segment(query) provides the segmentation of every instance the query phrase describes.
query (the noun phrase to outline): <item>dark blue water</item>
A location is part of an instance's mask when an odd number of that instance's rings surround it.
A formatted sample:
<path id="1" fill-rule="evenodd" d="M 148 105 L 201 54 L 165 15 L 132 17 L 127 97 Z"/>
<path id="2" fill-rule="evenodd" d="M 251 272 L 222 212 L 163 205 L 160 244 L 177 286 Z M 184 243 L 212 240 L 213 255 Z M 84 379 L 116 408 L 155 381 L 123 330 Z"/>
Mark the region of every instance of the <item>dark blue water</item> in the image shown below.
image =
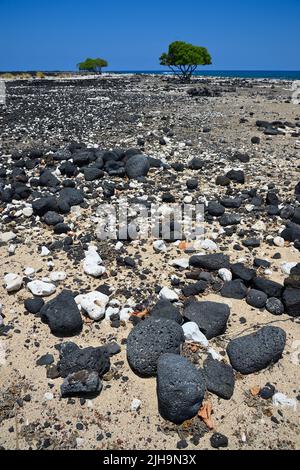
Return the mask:
<path id="1" fill-rule="evenodd" d="M 195 76 L 214 77 L 242 78 L 268 79 L 294 80 L 300 80 L 300 71 L 209 71 L 205 71 L 199 70 L 194 73 Z M 157 71 L 150 70 L 144 71 L 133 70 L 129 71 L 117 71 L 112 73 L 118 73 L 151 74 L 165 75 L 166 74 L 172 74 L 172 72 L 164 71 L 163 70 Z"/>

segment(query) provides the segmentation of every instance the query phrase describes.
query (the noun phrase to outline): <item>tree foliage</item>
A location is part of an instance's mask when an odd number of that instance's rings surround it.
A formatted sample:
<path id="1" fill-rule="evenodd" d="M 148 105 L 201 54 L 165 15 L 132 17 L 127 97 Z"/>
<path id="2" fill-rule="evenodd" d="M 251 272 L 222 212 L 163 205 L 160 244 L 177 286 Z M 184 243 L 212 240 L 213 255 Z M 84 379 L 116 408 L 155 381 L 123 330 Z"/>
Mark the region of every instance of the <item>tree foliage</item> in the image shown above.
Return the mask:
<path id="1" fill-rule="evenodd" d="M 199 65 L 209 65 L 212 63 L 210 55 L 208 51 L 205 47 L 195 46 L 191 44 L 181 41 L 177 41 L 170 44 L 169 48 L 167 53 L 163 53 L 160 58 L 160 64 L 168 67 L 178 76 L 183 80 L 186 81 L 190 80 L 191 76 Z"/>
<path id="2" fill-rule="evenodd" d="M 87 58 L 85 61 L 81 62 L 77 65 L 80 71 L 85 71 L 98 73 L 102 74 L 102 68 L 108 66 L 108 62 L 106 60 L 99 58 L 94 58 L 96 59 L 91 58 Z"/>

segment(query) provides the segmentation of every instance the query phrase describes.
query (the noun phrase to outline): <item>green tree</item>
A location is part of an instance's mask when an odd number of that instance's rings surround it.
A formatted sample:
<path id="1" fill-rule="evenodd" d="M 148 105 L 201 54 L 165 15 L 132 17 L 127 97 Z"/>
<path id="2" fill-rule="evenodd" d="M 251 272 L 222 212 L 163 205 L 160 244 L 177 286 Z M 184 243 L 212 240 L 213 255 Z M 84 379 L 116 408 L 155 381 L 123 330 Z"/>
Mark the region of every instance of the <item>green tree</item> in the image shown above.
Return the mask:
<path id="1" fill-rule="evenodd" d="M 80 71 L 85 71 L 97 73 L 102 73 L 102 68 L 108 66 L 108 62 L 106 60 L 99 58 L 94 58 L 96 59 L 91 58 L 87 58 L 85 61 L 81 62 L 77 65 Z"/>
<path id="2" fill-rule="evenodd" d="M 181 80 L 185 81 L 189 81 L 192 75 L 199 65 L 209 65 L 212 63 L 210 55 L 208 51 L 205 47 L 195 46 L 191 44 L 181 41 L 177 41 L 170 44 L 169 48 L 167 53 L 163 53 L 160 58 L 160 64 L 164 66 L 168 66 Z"/>

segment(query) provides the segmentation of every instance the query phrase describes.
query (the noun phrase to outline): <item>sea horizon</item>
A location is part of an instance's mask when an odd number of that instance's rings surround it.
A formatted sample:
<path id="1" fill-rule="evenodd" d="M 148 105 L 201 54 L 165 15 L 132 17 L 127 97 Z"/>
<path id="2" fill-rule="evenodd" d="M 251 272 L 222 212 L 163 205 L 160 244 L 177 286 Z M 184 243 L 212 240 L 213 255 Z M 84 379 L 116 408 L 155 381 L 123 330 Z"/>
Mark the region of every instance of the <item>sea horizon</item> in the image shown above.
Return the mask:
<path id="1" fill-rule="evenodd" d="M 266 79 L 293 80 L 300 80 L 300 71 L 294 70 L 198 70 L 194 72 L 193 76 L 200 77 L 221 77 L 225 78 Z M 126 70 L 104 70 L 102 74 L 118 74 L 155 75 L 175 75 L 172 71 L 165 70 L 131 69 Z M 36 70 L 10 71 L 0 71 L 0 74 L 19 74 L 43 72 L 47 75 L 53 73 L 80 73 L 75 70 L 48 70 L 38 69 Z"/>

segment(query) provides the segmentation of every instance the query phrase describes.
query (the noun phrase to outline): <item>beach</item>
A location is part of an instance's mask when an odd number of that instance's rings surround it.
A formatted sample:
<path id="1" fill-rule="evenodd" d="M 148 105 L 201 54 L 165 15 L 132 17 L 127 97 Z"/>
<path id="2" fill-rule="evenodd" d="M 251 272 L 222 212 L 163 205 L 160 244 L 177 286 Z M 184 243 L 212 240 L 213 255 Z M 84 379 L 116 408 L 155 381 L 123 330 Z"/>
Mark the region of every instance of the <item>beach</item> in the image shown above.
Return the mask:
<path id="1" fill-rule="evenodd" d="M 2 318 L 0 325 L 0 447 L 6 449 L 169 450 L 183 448 L 190 450 L 212 449 L 211 438 L 217 432 L 228 438 L 227 449 L 300 449 L 299 428 L 299 308 L 300 218 L 299 212 L 300 108 L 293 96 L 293 82 L 288 80 L 211 77 L 194 77 L 190 83 L 181 83 L 174 77 L 163 75 L 104 74 L 95 78 L 81 77 L 6 80 L 6 106 L 0 106 L 0 179 L 1 201 L 0 265 Z M 208 339 L 221 364 L 231 365 L 227 347 L 232 340 L 258 331 L 266 325 L 280 328 L 286 336 L 282 355 L 255 372 L 243 373 L 233 368 L 234 389 L 229 400 L 205 389 L 203 402 L 211 406 L 210 422 L 196 415 L 179 424 L 163 419 L 158 408 L 156 372 L 148 377 L 139 376 L 128 361 L 127 340 L 130 333 L 140 322 L 146 322 L 159 299 L 170 300 L 179 312 L 182 323 L 189 320 L 185 308 L 187 301 L 223 303 L 229 307 L 230 315 L 223 331 Z M 141 240 L 100 240 L 97 233 L 103 203 L 116 205 L 122 197 L 132 204 L 203 204 L 205 234 L 197 245 L 193 240 L 166 240 L 158 245 L 151 236 Z M 109 370 L 100 375 L 102 390 L 96 397 L 62 397 L 61 386 L 65 378 L 53 367 L 59 363 L 61 345 L 68 340 L 83 348 L 111 345 Z M 71 292 L 73 297 L 97 291 L 108 297 L 101 319 L 95 320 L 81 308 L 82 329 L 73 335 L 56 335 L 38 313 L 30 313 L 24 304 L 28 299 L 42 298 L 46 305 L 64 290 Z M 185 338 L 180 346 L 180 354 L 200 370 L 208 356 L 207 347 Z M 215 269 L 190 260 L 192 256 L 218 254 L 229 257 Z M 91 257 L 102 257 L 97 267 L 105 267 L 95 275 L 83 267 L 90 244 L 96 248 Z M 128 161 L 138 155 L 147 156 L 140 176 L 131 176 L 139 167 L 128 169 Z M 252 306 L 249 294 L 250 290 L 264 292 L 266 298 L 262 306 Z M 37 295 L 27 286 L 35 280 L 43 281 L 46 294 Z M 268 300 L 276 298 L 285 312 L 271 313 L 266 307 Z M 48 207 L 32 203 L 46 197 L 52 198 Z M 271 384 L 274 392 L 265 398 L 260 391 Z M 12 291 L 4 279 L 8 274 L 14 274 Z M 286 290 L 291 287 L 295 296 L 291 308 Z M 273 399 L 277 392 L 286 398 L 280 403 Z M 284 235 L 292 223 L 294 232 Z M 262 279 L 275 282 L 266 287 Z M 45 221 L 45 214 L 56 221 Z M 131 219 L 137 214 L 132 208 Z"/>

